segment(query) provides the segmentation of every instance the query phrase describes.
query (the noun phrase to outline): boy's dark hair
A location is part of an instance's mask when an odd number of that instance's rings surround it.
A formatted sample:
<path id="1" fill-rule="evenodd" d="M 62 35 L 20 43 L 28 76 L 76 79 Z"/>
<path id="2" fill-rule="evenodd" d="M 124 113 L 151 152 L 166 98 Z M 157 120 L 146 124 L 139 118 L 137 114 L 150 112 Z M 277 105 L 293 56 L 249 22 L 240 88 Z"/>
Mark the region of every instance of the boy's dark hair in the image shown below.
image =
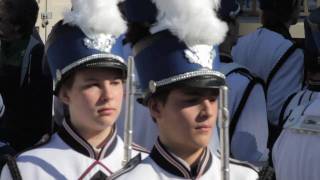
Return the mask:
<path id="1" fill-rule="evenodd" d="M 164 88 L 151 95 L 149 98 L 149 100 L 152 99 L 154 99 L 165 105 L 167 101 L 168 97 L 170 93 L 173 89 L 173 87 L 166 87 L 168 88 Z"/>
<path id="2" fill-rule="evenodd" d="M 32 34 L 37 18 L 39 9 L 37 2 L 34 0 L 1 0 L 0 3 L 1 11 L 4 11 L 8 18 L 10 22 L 14 25 L 20 26 L 18 32 L 23 35 L 27 35 Z"/>
<path id="3" fill-rule="evenodd" d="M 148 105 L 148 103 L 151 99 L 157 101 L 163 105 L 165 105 L 168 99 L 168 97 L 171 91 L 179 87 L 175 87 L 171 85 L 170 85 L 166 87 L 164 87 L 162 88 L 155 93 L 150 96 L 147 100 L 144 100 L 147 102 L 144 102 L 147 107 Z M 157 122 L 155 118 L 152 116 L 151 115 L 152 120 L 156 123 Z"/>

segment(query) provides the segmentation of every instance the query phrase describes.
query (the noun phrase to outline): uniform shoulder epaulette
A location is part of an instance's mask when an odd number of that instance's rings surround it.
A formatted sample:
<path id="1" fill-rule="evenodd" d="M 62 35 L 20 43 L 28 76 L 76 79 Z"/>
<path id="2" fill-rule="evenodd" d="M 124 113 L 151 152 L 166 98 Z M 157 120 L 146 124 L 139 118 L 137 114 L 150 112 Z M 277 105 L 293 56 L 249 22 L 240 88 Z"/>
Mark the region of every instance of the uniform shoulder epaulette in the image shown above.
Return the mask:
<path id="1" fill-rule="evenodd" d="M 251 72 L 245 67 L 236 63 L 232 63 L 234 62 L 230 63 L 224 63 L 219 70 L 221 72 L 226 76 L 228 76 L 234 73 L 238 73 L 245 77 L 251 81 L 255 81 L 256 83 L 260 83 L 264 88 L 265 84 L 264 81 L 259 77 L 253 73 Z"/>
<path id="2" fill-rule="evenodd" d="M 284 129 L 290 129 L 296 132 L 301 134 L 320 135 L 320 118 L 319 116 L 309 115 L 305 115 L 304 113 L 306 109 L 311 105 L 309 104 L 305 104 L 307 105 L 299 106 L 294 109 L 293 113 L 290 116 L 286 122 L 284 126 Z"/>
<path id="3" fill-rule="evenodd" d="M 110 180 L 113 180 L 128 172 L 129 172 L 135 168 L 141 161 L 141 154 L 139 154 L 137 155 L 130 160 L 125 166 L 113 174 L 109 177 L 106 179 Z"/>
<path id="4" fill-rule="evenodd" d="M 132 149 L 136 150 L 137 151 L 145 153 L 150 154 L 150 151 L 149 151 L 143 147 L 137 144 L 133 143 L 132 145 Z"/>
<path id="5" fill-rule="evenodd" d="M 240 72 L 244 72 L 246 74 L 250 74 L 250 72 L 247 68 L 236 63 L 230 62 L 232 63 L 224 63 L 219 70 L 221 72 L 227 76 L 233 73 L 238 72 L 238 73 Z"/>

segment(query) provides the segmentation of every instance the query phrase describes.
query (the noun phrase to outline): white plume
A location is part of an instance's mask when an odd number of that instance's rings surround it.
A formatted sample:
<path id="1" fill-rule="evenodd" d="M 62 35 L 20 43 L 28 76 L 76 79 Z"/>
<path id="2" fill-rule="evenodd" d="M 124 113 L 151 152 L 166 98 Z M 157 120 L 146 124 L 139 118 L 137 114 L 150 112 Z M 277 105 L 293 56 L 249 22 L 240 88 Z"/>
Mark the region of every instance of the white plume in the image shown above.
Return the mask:
<path id="1" fill-rule="evenodd" d="M 156 5 L 158 9 L 157 23 L 149 30 L 153 33 L 158 32 L 165 29 L 169 29 L 173 34 L 190 46 L 197 44 L 215 45 L 219 44 L 223 41 L 225 36 L 228 29 L 227 25 L 217 17 L 216 12 L 220 5 L 220 0 L 152 0 Z"/>
<path id="2" fill-rule="evenodd" d="M 111 34 L 117 37 L 126 31 L 126 24 L 122 17 L 118 7 L 119 0 L 72 0 L 72 10 L 64 14 L 64 22 L 72 25 L 76 25 L 81 28 L 81 29 L 86 35 L 90 37 L 92 35 L 101 33 L 104 34 Z"/>

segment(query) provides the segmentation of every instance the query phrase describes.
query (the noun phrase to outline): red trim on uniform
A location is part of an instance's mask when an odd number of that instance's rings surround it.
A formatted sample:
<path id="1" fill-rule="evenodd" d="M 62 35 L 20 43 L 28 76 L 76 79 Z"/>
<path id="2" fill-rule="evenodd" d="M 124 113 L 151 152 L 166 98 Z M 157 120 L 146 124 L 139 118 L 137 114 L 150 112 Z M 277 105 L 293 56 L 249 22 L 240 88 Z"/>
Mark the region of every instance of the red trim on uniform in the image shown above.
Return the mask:
<path id="1" fill-rule="evenodd" d="M 96 161 L 92 163 L 84 172 L 79 178 L 79 180 L 81 180 L 87 175 L 88 175 L 91 170 L 97 165 L 99 165 L 109 172 L 110 174 L 114 174 L 113 173 L 109 168 L 99 161 Z"/>
<path id="2" fill-rule="evenodd" d="M 113 174 L 113 172 L 105 165 L 99 161 L 98 162 L 99 166 L 100 165 L 111 174 Z"/>

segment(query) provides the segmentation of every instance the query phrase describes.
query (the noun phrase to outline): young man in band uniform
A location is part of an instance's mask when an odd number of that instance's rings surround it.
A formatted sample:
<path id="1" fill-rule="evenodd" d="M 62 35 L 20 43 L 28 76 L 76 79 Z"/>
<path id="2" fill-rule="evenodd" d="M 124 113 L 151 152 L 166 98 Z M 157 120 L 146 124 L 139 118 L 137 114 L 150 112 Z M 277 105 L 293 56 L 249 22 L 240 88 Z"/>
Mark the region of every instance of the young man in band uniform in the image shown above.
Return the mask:
<path id="1" fill-rule="evenodd" d="M 124 86 L 127 69 L 126 64 L 121 55 L 122 46 L 121 42 L 117 41 L 117 37 L 125 31 L 126 27 L 118 9 L 118 0 L 106 2 L 102 0 L 74 0 L 72 5 L 73 9 L 65 15 L 63 22 L 59 22 L 53 30 L 49 39 L 46 52 L 52 75 L 55 80 L 55 93 L 69 109 L 69 116 L 65 117 L 59 130 L 46 142 L 33 149 L 20 154 L 17 158 L 17 170 L 10 174 L 12 162 L 3 168 L 1 179 L 6 179 L 14 178 L 20 175 L 15 173 L 20 172 L 21 179 L 104 179 L 123 167 L 124 153 L 124 144 L 122 140 L 117 134 L 115 123 L 121 110 L 121 106 L 124 93 Z M 133 157 L 140 159 L 139 153 L 143 150 L 133 145 Z"/>

